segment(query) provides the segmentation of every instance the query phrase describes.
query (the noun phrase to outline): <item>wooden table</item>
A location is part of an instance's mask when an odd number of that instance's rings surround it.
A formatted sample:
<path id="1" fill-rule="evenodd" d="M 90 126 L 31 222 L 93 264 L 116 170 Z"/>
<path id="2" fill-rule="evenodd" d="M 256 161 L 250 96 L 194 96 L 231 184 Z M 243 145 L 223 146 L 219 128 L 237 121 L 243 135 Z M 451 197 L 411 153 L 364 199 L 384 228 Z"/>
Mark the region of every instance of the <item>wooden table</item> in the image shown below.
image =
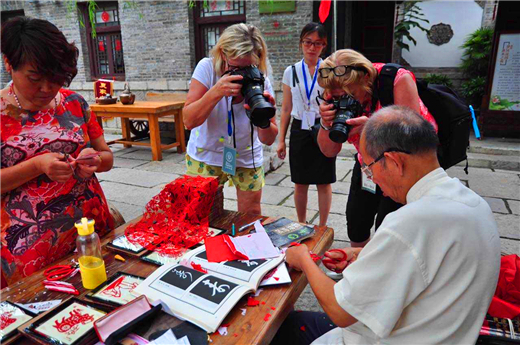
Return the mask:
<path id="1" fill-rule="evenodd" d="M 255 307 L 248 307 L 246 315 L 242 317 L 240 308 L 246 308 L 247 298 L 242 298 L 225 319 L 222 323 L 230 323 L 227 336 L 221 336 L 216 332 L 210 335 L 213 342 L 209 345 L 226 344 L 269 344 L 296 301 L 307 284 L 307 278 L 300 272 L 290 270 L 292 284 L 269 287 L 265 287 L 257 299 L 266 303 Z M 1 301 L 8 300 L 15 303 L 26 303 L 60 299 L 66 299 L 69 295 L 57 292 L 44 290 L 41 282 L 44 278 L 42 269 L 34 274 L 6 288 L 1 291 Z M 106 244 L 116 237 L 123 233 L 128 224 L 136 222 L 138 218 L 116 229 L 102 239 L 103 253 L 108 277 L 120 271 L 147 277 L 158 267 L 128 255 L 123 255 L 126 259 L 125 263 L 114 259 L 115 253 L 106 248 Z M 225 229 L 230 233 L 233 222 L 237 228 L 262 217 L 224 210 L 219 220 L 209 225 L 215 228 Z M 331 246 L 333 239 L 333 229 L 323 227 L 316 230 L 316 235 L 304 242 L 314 253 L 321 255 Z M 146 338 L 156 331 L 168 329 L 182 322 L 166 313 L 161 313 L 161 315 L 154 319 L 152 325 L 149 329 L 139 333 Z M 84 299 L 84 295 L 90 290 L 85 290 L 82 286 L 80 275 L 79 274 L 67 280 L 75 286 L 80 292 L 79 298 Z M 74 256 L 70 255 L 56 264 L 68 264 Z M 26 338 L 21 338 L 18 343 L 31 344 L 30 340 Z M 263 321 L 267 312 L 272 315 L 269 321 Z M 238 336 L 234 336 L 235 332 Z"/>
<path id="2" fill-rule="evenodd" d="M 123 138 L 111 142 L 120 143 L 127 147 L 134 145 L 151 147 L 152 151 L 152 159 L 156 161 L 162 160 L 162 151 L 170 148 L 177 147 L 177 152 L 181 153 L 186 151 L 184 128 L 182 109 L 184 105 L 185 101 L 136 101 L 131 105 L 124 105 L 121 103 L 107 105 L 93 104 L 90 107 L 97 117 L 102 126 L 101 118 L 121 118 L 122 133 Z M 172 115 L 175 117 L 175 126 L 176 142 L 169 144 L 161 144 L 159 129 L 159 118 Z M 147 120 L 149 124 L 150 138 L 150 143 L 138 141 L 135 141 L 131 136 L 129 119 L 136 119 Z"/>

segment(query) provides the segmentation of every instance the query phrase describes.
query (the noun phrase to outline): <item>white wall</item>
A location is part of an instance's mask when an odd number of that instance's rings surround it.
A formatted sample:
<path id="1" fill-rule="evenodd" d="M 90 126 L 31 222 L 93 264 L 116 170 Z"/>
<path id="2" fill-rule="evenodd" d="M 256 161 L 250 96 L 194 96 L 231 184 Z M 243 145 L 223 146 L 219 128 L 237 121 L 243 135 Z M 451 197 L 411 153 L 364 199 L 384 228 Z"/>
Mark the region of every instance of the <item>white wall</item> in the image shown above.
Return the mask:
<path id="1" fill-rule="evenodd" d="M 458 67 L 461 62 L 462 52 L 461 46 L 469 34 L 473 32 L 481 26 L 483 10 L 479 5 L 472 0 L 456 1 L 433 0 L 417 3 L 421 9 L 429 23 L 424 23 L 422 26 L 429 29 L 432 26 L 440 23 L 449 24 L 453 32 L 453 36 L 448 43 L 438 46 L 430 43 L 425 32 L 416 28 L 410 30 L 411 35 L 417 42 L 416 46 L 405 38 L 403 42 L 410 46 L 410 51 L 403 49 L 402 55 L 407 62 L 414 67 Z"/>

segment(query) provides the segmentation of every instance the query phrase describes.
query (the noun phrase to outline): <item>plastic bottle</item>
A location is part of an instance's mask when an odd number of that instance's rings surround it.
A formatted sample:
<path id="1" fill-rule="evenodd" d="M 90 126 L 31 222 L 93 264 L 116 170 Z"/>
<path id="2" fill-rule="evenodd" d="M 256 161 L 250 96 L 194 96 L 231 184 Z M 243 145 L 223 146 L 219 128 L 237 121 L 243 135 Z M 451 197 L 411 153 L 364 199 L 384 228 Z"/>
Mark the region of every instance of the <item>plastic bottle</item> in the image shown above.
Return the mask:
<path id="1" fill-rule="evenodd" d="M 105 265 L 101 253 L 101 246 L 99 237 L 94 230 L 95 220 L 88 220 L 84 216 L 81 221 L 74 223 L 79 235 L 76 241 L 81 276 L 83 285 L 85 289 L 94 289 L 107 280 Z"/>

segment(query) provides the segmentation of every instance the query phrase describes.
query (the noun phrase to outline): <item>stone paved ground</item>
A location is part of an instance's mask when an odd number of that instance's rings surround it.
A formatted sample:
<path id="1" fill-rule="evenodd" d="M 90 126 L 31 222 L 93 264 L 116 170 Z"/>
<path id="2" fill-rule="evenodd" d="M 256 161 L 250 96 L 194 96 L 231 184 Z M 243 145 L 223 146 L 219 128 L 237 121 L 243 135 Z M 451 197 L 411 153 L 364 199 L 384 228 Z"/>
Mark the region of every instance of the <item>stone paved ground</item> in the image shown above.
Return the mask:
<path id="1" fill-rule="evenodd" d="M 114 168 L 110 171 L 98 175 L 107 199 L 118 208 L 127 221 L 141 215 L 147 202 L 162 189 L 164 185 L 185 172 L 184 155 L 178 154 L 173 149 L 163 152 L 163 161 L 152 163 L 150 149 L 137 147 L 125 148 L 120 145 L 111 145 L 115 157 Z M 494 213 L 498 226 L 502 243 L 502 252 L 509 254 L 520 254 L 520 171 L 500 170 L 485 168 L 470 168 L 470 172 L 467 176 L 461 167 L 456 166 L 448 170 L 448 175 L 458 178 L 487 201 Z M 294 190 L 290 177 L 288 161 L 267 176 L 262 198 L 262 213 L 274 217 L 282 216 L 297 220 L 293 197 Z M 332 207 L 328 225 L 335 229 L 333 248 L 349 246 L 345 223 L 345 207 L 350 185 L 350 175 L 355 161 L 349 158 L 339 157 L 337 162 L 338 182 L 333 185 Z M 308 286 L 298 301 L 296 308 L 309 310 L 321 310 L 319 305 Z M 309 190 L 308 221 L 316 224 L 318 216 L 317 193 L 314 186 Z M 224 208 L 231 210 L 237 210 L 236 191 L 227 185 L 224 190 Z"/>

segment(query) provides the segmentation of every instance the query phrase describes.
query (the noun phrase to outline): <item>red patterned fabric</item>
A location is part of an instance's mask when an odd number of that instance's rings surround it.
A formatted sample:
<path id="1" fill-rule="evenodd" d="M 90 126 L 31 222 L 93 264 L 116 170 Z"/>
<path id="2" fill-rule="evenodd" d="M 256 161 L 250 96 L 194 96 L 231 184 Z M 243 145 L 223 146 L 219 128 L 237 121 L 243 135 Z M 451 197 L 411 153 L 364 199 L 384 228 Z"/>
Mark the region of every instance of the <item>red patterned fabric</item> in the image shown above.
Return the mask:
<path id="1" fill-rule="evenodd" d="M 438 127 L 436 122 L 434 118 L 422 101 L 423 100 L 419 99 L 420 111 L 420 115 L 433 125 L 436 132 L 438 132 Z M 357 134 L 349 137 L 348 142 L 354 145 L 358 152 L 358 159 L 361 165 L 363 162 L 362 157 L 359 151 L 360 134 Z M 416 79 L 413 73 L 401 67 L 398 71 L 394 80 L 394 86 L 403 76 L 408 74 L 412 76 L 413 80 L 416 81 Z M 382 67 L 386 64 L 382 63 L 373 63 L 373 65 L 376 69 L 379 75 Z M 382 108 L 380 101 L 378 101 L 375 108 L 374 112 Z M 371 104 L 370 103 L 364 111 L 370 111 Z M 372 114 L 367 112 L 366 114 L 369 118 Z"/>
<path id="2" fill-rule="evenodd" d="M 70 253 L 75 247 L 76 231 L 73 224 L 83 216 L 96 220 L 96 229 L 101 235 L 113 228 L 113 222 L 101 186 L 95 176 L 78 182 L 73 176 L 65 183 L 54 182 L 44 174 L 1 196 L 1 251 L 2 287 L 29 275 Z M 61 102 L 56 109 L 32 112 L 22 110 L 0 98 L 1 140 L 1 168 L 8 168 L 39 155 L 52 152 L 68 153 L 74 158 L 90 144 L 90 140 L 101 136 L 103 132 L 84 99 L 78 94 L 69 90 L 60 89 Z"/>
<path id="3" fill-rule="evenodd" d="M 507 318 L 512 319 L 520 316 L 520 257 L 517 255 L 509 255 L 501 257 L 501 264 L 498 282 L 496 291 L 489 308 L 488 312 L 491 316 L 501 318 Z"/>
<path id="4" fill-rule="evenodd" d="M 185 175 L 166 185 L 163 190 L 146 205 L 146 211 L 140 221 L 126 228 L 125 234 L 129 241 L 168 256 L 178 256 L 184 252 L 186 248 L 191 247 L 207 237 L 209 225 L 209 215 L 218 186 L 218 179 L 212 177 L 190 176 Z"/>

